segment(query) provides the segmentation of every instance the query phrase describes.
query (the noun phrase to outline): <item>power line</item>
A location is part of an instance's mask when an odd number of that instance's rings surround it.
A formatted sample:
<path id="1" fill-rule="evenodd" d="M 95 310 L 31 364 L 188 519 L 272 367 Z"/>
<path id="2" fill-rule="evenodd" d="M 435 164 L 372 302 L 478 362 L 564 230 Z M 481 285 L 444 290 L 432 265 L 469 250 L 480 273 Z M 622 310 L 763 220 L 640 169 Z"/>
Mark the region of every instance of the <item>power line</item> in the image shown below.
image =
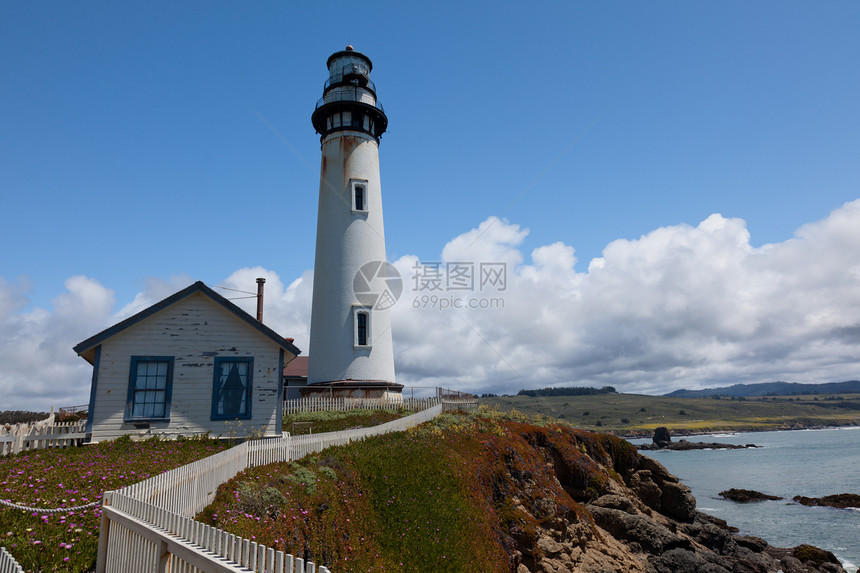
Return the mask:
<path id="1" fill-rule="evenodd" d="M 240 293 L 244 294 L 253 295 L 255 298 L 257 295 L 257 293 L 235 289 L 223 286 L 215 285 L 206 285 L 212 288 L 217 288 L 221 289 Z M 250 297 L 240 297 L 243 298 L 252 298 Z"/>

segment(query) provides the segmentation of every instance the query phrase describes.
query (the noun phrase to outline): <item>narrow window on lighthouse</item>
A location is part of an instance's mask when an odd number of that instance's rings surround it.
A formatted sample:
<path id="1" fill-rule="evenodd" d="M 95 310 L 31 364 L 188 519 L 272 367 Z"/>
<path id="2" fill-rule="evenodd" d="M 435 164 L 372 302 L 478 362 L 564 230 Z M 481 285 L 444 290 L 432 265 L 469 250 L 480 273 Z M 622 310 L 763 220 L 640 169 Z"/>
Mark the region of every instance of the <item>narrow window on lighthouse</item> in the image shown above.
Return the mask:
<path id="1" fill-rule="evenodd" d="M 352 210 L 355 212 L 367 213 L 367 182 L 362 180 L 351 180 L 350 183 L 352 193 Z"/>
<path id="2" fill-rule="evenodd" d="M 368 316 L 366 312 L 359 312 L 357 315 L 357 325 L 358 333 L 357 331 L 358 345 L 361 346 L 367 346 L 367 322 Z"/>
<path id="3" fill-rule="evenodd" d="M 372 346 L 370 343 L 371 337 L 370 313 L 368 307 L 354 307 L 354 347 L 368 348 Z"/>

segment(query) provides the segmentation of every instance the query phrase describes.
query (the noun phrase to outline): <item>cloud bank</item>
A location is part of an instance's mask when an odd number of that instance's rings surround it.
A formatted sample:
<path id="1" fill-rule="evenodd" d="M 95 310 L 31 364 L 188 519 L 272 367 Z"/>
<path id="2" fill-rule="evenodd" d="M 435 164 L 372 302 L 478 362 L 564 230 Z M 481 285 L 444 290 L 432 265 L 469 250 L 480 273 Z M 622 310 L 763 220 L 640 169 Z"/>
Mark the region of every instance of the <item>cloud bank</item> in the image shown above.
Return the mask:
<path id="1" fill-rule="evenodd" d="M 492 217 L 444 245 L 438 261 L 422 261 L 407 255 L 394 262 L 404 280 L 404 294 L 391 310 L 398 381 L 410 385 L 440 385 L 473 392 L 509 392 L 552 385 L 614 386 L 621 392 L 649 393 L 776 380 L 818 382 L 856 379 L 860 373 L 860 202 L 845 203 L 825 219 L 803 226 L 788 241 L 753 248 L 745 221 L 714 214 L 695 226 L 681 225 L 659 228 L 635 240 L 615 240 L 580 273 L 573 247 L 560 242 L 538 247 L 526 256 L 521 247 L 529 232 L 513 223 Z M 34 409 L 87 403 L 91 368 L 70 349 L 74 344 L 192 283 L 190 278 L 149 279 L 134 300 L 117 310 L 113 292 L 90 277 L 70 277 L 50 309 L 28 309 L 28 284 L 0 279 L 0 383 L 1 409 Z M 265 322 L 307 352 L 313 274 L 310 270 L 287 285 L 274 271 L 262 267 L 238 269 L 219 285 L 242 291 L 254 291 L 256 277 L 266 277 Z M 505 268 L 505 282 L 481 286 L 481 264 Z M 471 268 L 474 283 L 469 289 L 467 272 L 448 284 L 446 270 Z M 428 264 L 435 262 L 442 282 L 426 281 Z M 254 314 L 254 299 L 239 299 L 234 302 Z"/>

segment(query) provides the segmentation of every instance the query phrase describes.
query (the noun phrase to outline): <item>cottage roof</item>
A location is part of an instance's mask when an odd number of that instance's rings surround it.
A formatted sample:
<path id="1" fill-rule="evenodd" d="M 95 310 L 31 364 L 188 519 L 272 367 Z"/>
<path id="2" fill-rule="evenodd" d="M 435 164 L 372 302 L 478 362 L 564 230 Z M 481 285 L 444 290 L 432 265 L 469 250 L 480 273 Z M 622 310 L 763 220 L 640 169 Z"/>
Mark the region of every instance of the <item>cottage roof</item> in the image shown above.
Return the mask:
<path id="1" fill-rule="evenodd" d="M 73 348 L 76 353 L 92 364 L 94 360 L 94 349 L 106 340 L 166 308 L 196 293 L 200 293 L 208 297 L 274 342 L 291 354 L 298 355 L 301 351 L 289 340 L 279 335 L 273 330 L 253 317 L 236 305 L 207 286 L 202 282 L 198 281 L 184 289 L 83 341 Z"/>
<path id="2" fill-rule="evenodd" d="M 301 356 L 295 358 L 286 365 L 283 370 L 283 376 L 286 378 L 307 378 L 308 372 L 308 356 Z"/>

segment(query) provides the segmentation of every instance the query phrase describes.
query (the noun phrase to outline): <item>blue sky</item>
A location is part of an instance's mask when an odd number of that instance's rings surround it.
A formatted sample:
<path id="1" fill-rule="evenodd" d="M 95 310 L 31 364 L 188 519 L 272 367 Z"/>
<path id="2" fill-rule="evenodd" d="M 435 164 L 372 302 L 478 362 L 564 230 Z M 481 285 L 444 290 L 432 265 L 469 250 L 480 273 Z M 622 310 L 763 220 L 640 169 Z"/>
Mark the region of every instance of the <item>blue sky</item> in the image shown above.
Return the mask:
<path id="1" fill-rule="evenodd" d="M 83 277 L 103 288 L 102 315 L 56 344 L 69 350 L 69 384 L 87 386 L 86 365 L 69 349 L 131 308 L 197 280 L 224 285 L 241 269 L 259 268 L 279 276 L 286 298 L 289 285 L 312 270 L 318 185 L 319 142 L 309 118 L 326 78 L 325 59 L 349 43 L 374 61 L 373 77 L 390 122 L 380 149 L 389 260 L 441 261 L 446 245 L 495 216 L 514 239 L 497 238 L 527 267 L 535 250 L 559 243 L 575 251 L 568 270 L 587 280 L 591 263 L 615 240 L 637 241 L 662 229 L 695 229 L 713 214 L 744 223 L 750 249 L 793 243 L 799 228 L 822 221 L 860 196 L 860 67 L 860 5 L 854 2 L 656 2 L 438 3 L 432 7 L 410 3 L 6 2 L 0 4 L 0 188 L 6 218 L 0 230 L 0 309 L 6 348 L 14 348 L 22 324 L 59 316 L 70 277 Z M 629 390 L 668 391 L 674 387 L 799 376 L 800 369 L 744 371 L 747 378 L 717 369 L 705 376 L 663 375 Z M 460 382 L 473 390 L 614 380 L 580 372 L 533 378 L 511 364 L 517 375 L 484 373 Z M 824 377 L 850 375 L 852 346 L 829 355 Z M 304 311 L 284 312 L 278 331 L 303 339 Z M 835 300 L 846 322 L 831 328 L 854 328 L 854 300 Z M 400 354 L 397 368 L 413 381 L 427 374 Z M 395 331 L 395 344 L 414 349 L 417 342 Z M 24 366 L 15 376 L 46 378 Z M 854 269 L 855 260 L 841 260 L 835 269 Z M 696 251 L 695 260 L 707 267 L 705 255 Z M 495 347 L 488 360 L 508 352 Z M 308 301 L 294 294 L 296 306 Z"/>

